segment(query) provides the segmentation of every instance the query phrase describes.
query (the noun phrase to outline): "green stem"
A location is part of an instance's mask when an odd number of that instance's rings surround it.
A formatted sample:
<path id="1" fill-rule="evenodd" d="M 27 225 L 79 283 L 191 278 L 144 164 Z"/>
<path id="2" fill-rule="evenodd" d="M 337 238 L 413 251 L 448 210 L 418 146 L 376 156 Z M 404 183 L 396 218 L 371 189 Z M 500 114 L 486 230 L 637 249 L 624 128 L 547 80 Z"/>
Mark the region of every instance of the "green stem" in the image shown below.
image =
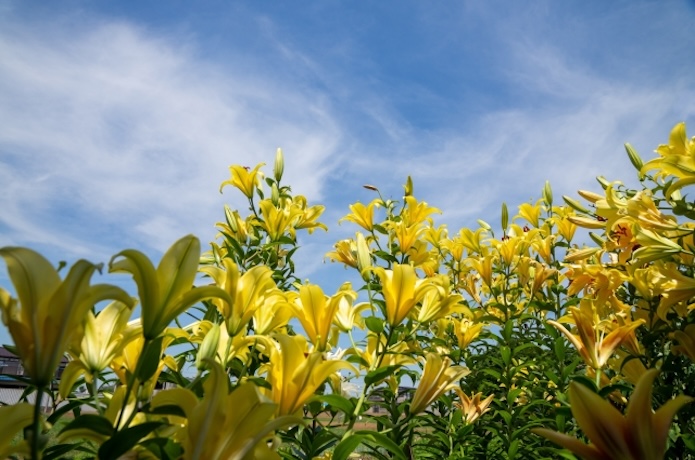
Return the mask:
<path id="1" fill-rule="evenodd" d="M 93 374 L 92 381 L 89 388 L 92 398 L 93 398 L 95 407 L 99 415 L 102 416 L 104 415 L 104 411 L 101 405 L 98 397 L 98 393 L 97 376 Z"/>
<path id="2" fill-rule="evenodd" d="M 37 389 L 34 407 L 34 418 L 32 426 L 31 439 L 31 458 L 35 460 L 39 460 L 41 448 L 40 442 L 41 438 L 41 408 L 44 391 L 44 386 L 38 386 Z"/>

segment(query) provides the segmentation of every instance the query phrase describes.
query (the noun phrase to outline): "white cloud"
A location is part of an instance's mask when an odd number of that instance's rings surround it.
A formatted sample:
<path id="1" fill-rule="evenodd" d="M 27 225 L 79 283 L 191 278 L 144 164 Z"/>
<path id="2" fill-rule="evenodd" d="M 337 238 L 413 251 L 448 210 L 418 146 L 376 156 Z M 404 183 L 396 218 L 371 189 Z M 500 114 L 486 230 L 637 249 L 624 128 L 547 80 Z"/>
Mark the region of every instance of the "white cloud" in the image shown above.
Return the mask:
<path id="1" fill-rule="evenodd" d="M 289 158 L 286 176 L 297 192 L 320 197 L 323 178 L 333 166 L 329 160 L 341 133 L 324 100 L 278 84 L 268 75 L 243 76 L 243 69 L 212 64 L 196 56 L 195 46 L 152 34 L 127 22 L 93 21 L 88 25 L 52 27 L 46 24 L 11 25 L 7 20 L 0 29 L 0 93 L 4 94 L 0 112 L 0 175 L 3 179 L 3 192 L 0 196 L 0 225 L 6 226 L 1 243 L 54 248 L 55 252 L 82 256 L 95 252 L 105 258 L 126 243 L 147 250 L 162 250 L 185 233 L 194 232 L 203 238 L 214 236 L 213 223 L 221 217 L 223 200 L 230 200 L 234 193 L 218 196 L 218 184 L 228 177 L 227 165 L 234 163 L 253 165 L 263 160 L 272 163 L 276 146 L 282 145 Z"/>

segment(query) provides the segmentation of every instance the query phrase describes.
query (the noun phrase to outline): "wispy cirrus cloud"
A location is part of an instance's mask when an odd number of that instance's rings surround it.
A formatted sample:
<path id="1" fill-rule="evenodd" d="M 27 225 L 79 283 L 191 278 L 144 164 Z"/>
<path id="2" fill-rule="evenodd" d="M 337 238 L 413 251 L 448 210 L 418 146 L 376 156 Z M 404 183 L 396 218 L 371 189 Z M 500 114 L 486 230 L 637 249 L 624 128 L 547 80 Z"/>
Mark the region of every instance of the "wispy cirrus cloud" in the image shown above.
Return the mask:
<path id="1" fill-rule="evenodd" d="M 228 177 L 227 166 L 233 163 L 252 165 L 274 157 L 275 147 L 283 146 L 289 158 L 287 176 L 298 192 L 320 198 L 324 176 L 331 170 L 330 156 L 342 134 L 325 101 L 319 95 L 281 85 L 268 75 L 247 76 L 235 68 L 207 62 L 197 56 L 194 45 L 155 35 L 129 22 L 97 20 L 81 25 L 13 24 L 7 19 L 0 28 L 0 93 L 4 94 L 0 110 L 0 174 L 4 186 L 0 199 L 0 245 L 26 245 L 70 256 L 106 257 L 127 244 L 157 252 L 188 231 L 211 239 L 215 220 L 220 219 L 222 202 L 233 198 L 216 194 L 219 183 Z"/>

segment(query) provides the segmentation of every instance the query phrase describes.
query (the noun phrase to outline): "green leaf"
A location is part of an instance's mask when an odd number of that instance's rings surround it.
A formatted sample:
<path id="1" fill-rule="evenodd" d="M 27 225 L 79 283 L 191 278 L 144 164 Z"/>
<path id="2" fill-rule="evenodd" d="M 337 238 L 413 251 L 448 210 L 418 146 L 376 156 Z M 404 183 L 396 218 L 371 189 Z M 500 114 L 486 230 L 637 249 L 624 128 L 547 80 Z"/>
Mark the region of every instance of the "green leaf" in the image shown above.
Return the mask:
<path id="1" fill-rule="evenodd" d="M 42 460 L 51 460 L 56 459 L 65 458 L 65 454 L 77 448 L 81 443 L 68 443 L 64 444 L 58 444 L 50 447 L 45 450 L 42 456 Z"/>
<path id="2" fill-rule="evenodd" d="M 384 330 L 384 320 L 380 318 L 374 316 L 365 318 L 365 324 L 369 330 L 378 334 Z"/>
<path id="3" fill-rule="evenodd" d="M 101 416 L 93 414 L 83 414 L 68 424 L 61 430 L 61 434 L 71 430 L 80 429 L 85 429 L 90 430 L 98 434 L 106 436 L 111 436 L 115 432 L 111 422 L 105 418 Z"/>
<path id="4" fill-rule="evenodd" d="M 509 365 L 511 361 L 511 349 L 507 346 L 502 346 L 500 349 L 502 360 L 505 366 L 509 366 Z"/>
<path id="5" fill-rule="evenodd" d="M 332 458 L 334 460 L 346 460 L 363 441 L 367 436 L 361 435 L 353 434 L 344 439 L 335 447 Z"/>
<path id="6" fill-rule="evenodd" d="M 355 404 L 350 400 L 340 395 L 336 394 L 330 394 L 326 395 L 317 395 L 312 399 L 320 401 L 328 405 L 333 409 L 339 410 L 349 415 L 353 414 L 355 409 Z"/>
<path id="7" fill-rule="evenodd" d="M 384 448 L 393 454 L 395 458 L 402 460 L 406 460 L 406 457 L 403 451 L 398 444 L 397 444 L 385 435 L 381 433 L 368 431 L 359 431 L 354 434 L 359 435 L 363 435 L 368 441 L 373 442 L 379 447 Z"/>
<path id="8" fill-rule="evenodd" d="M 140 445 L 152 452 L 158 459 L 165 460 L 175 460 L 181 458 L 183 453 L 183 448 L 170 438 L 153 438 L 143 441 Z"/>
<path id="9" fill-rule="evenodd" d="M 390 366 L 384 366 L 369 372 L 365 377 L 364 380 L 366 386 L 370 386 L 381 381 L 394 373 L 401 365 L 392 365 Z"/>
<path id="10" fill-rule="evenodd" d="M 118 432 L 114 435 L 101 446 L 98 452 L 98 456 L 100 460 L 116 460 L 122 455 L 129 451 L 133 447 L 144 437 L 148 435 L 153 431 L 164 424 L 161 422 L 146 422 L 141 424 L 130 427 Z"/>
<path id="11" fill-rule="evenodd" d="M 151 378 L 156 372 L 161 358 L 163 337 L 161 336 L 149 342 L 146 342 L 145 348 L 139 359 L 139 371 L 137 377 L 140 382 L 145 382 Z"/>

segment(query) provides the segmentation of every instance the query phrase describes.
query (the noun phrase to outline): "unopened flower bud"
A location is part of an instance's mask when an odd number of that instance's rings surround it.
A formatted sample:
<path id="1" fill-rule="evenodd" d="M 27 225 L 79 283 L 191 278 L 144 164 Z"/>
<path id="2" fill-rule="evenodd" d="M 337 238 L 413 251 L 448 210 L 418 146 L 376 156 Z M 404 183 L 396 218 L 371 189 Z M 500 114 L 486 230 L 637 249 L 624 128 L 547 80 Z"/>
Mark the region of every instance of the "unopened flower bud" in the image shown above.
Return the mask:
<path id="1" fill-rule="evenodd" d="M 196 367 L 200 372 L 209 365 L 204 361 L 209 360 L 214 360 L 216 355 L 220 337 L 220 326 L 215 323 L 205 336 L 199 348 L 196 358 Z"/>
<path id="2" fill-rule="evenodd" d="M 281 148 L 277 148 L 274 166 L 274 177 L 276 182 L 280 183 L 284 170 L 284 158 L 283 153 Z"/>

